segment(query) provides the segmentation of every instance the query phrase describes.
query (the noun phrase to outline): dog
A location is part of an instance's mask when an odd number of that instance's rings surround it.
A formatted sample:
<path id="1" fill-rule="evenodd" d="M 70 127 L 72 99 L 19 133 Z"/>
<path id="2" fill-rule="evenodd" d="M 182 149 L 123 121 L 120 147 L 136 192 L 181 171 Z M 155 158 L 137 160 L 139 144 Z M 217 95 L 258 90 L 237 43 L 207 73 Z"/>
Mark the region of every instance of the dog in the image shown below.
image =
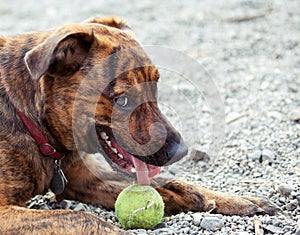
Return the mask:
<path id="1" fill-rule="evenodd" d="M 89 19 L 79 24 L 65 25 L 49 31 L 26 33 L 10 37 L 0 37 L 0 118 L 0 234 L 7 234 L 76 234 L 125 234 L 125 231 L 87 212 L 66 210 L 33 210 L 25 208 L 26 202 L 36 194 L 43 194 L 51 190 L 55 192 L 59 200 L 63 198 L 98 205 L 112 210 L 118 194 L 132 181 L 127 178 L 136 177 L 139 184 L 150 184 L 157 189 L 165 203 L 165 213 L 169 215 L 187 211 L 212 212 L 230 215 L 250 216 L 260 213 L 274 214 L 278 209 L 266 200 L 253 197 L 234 196 L 210 190 L 179 180 L 171 180 L 160 178 L 150 179 L 157 175 L 161 166 L 171 164 L 187 154 L 187 149 L 180 135 L 161 113 L 157 104 L 156 95 L 159 76 L 158 70 L 141 48 L 133 32 L 123 19 L 111 17 Z M 103 165 L 92 156 L 100 152 L 117 172 L 107 171 Z"/>

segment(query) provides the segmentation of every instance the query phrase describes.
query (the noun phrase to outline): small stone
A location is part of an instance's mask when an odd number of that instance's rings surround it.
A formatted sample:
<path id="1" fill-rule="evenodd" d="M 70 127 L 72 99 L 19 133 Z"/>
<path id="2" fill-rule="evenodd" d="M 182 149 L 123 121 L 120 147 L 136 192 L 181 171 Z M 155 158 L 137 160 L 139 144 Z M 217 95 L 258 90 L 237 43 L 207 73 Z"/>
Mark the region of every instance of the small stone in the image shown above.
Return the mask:
<path id="1" fill-rule="evenodd" d="M 191 156 L 193 161 L 197 162 L 202 161 L 209 161 L 210 157 L 209 156 L 206 152 L 200 151 L 201 150 L 192 149 L 190 156 Z"/>
<path id="2" fill-rule="evenodd" d="M 158 224 L 155 226 L 155 230 L 156 229 L 166 228 L 167 227 L 166 223 L 162 222 Z"/>
<path id="3" fill-rule="evenodd" d="M 205 217 L 201 222 L 200 226 L 205 229 L 208 230 L 215 231 L 220 230 L 223 226 L 224 228 L 224 221 L 221 219 L 214 217 Z"/>
<path id="4" fill-rule="evenodd" d="M 262 153 L 260 150 L 257 150 L 253 152 L 248 154 L 249 155 L 247 155 L 250 160 L 255 161 L 259 161 L 261 157 Z"/>
<path id="5" fill-rule="evenodd" d="M 275 158 L 276 158 L 274 154 L 271 150 L 267 149 L 263 149 L 262 154 L 262 161 L 274 162 Z"/>
<path id="6" fill-rule="evenodd" d="M 43 204 L 37 209 L 44 210 L 50 210 L 51 209 L 47 204 Z"/>
<path id="7" fill-rule="evenodd" d="M 278 199 L 280 201 L 278 202 L 285 203 L 286 200 L 285 197 L 281 197 Z"/>
<path id="8" fill-rule="evenodd" d="M 192 214 L 193 219 L 193 223 L 197 226 L 199 226 L 203 217 L 201 213 L 196 213 Z"/>
<path id="9" fill-rule="evenodd" d="M 297 230 L 295 235 L 300 235 L 300 226 Z"/>
<path id="10" fill-rule="evenodd" d="M 34 200 L 39 202 L 43 202 L 43 200 L 44 200 L 42 195 L 38 195 L 34 197 Z M 45 197 L 46 199 L 46 196 Z"/>
<path id="11" fill-rule="evenodd" d="M 137 229 L 139 230 L 128 230 L 126 231 L 131 232 L 138 235 L 147 235 L 148 234 L 146 230 L 142 229 Z"/>
<path id="12" fill-rule="evenodd" d="M 292 211 L 295 210 L 298 206 L 298 201 L 296 200 L 291 201 L 288 205 L 287 203 L 286 208 L 288 211 Z"/>
<path id="13" fill-rule="evenodd" d="M 56 202 L 56 195 L 52 192 L 48 192 L 44 197 L 44 199 L 50 202 Z"/>
<path id="14" fill-rule="evenodd" d="M 261 178 L 262 174 L 263 173 L 257 172 L 255 172 L 251 175 L 253 175 L 253 178 Z"/>
<path id="15" fill-rule="evenodd" d="M 73 203 L 69 200 L 63 200 L 59 203 L 60 205 L 63 209 L 70 209 L 70 208 L 72 204 Z"/>
<path id="16" fill-rule="evenodd" d="M 284 183 L 282 185 L 281 183 L 278 187 L 278 191 L 279 191 L 281 195 L 285 196 L 289 196 L 291 193 L 291 192 L 295 191 L 295 188 L 292 186 L 288 184 Z"/>
<path id="17" fill-rule="evenodd" d="M 265 81 L 261 83 L 260 89 L 263 90 L 267 89 L 270 85 L 270 83 L 266 81 Z"/>
<path id="18" fill-rule="evenodd" d="M 74 210 L 77 211 L 83 211 L 87 208 L 81 203 L 79 203 L 75 206 Z"/>
<path id="19" fill-rule="evenodd" d="M 235 235 L 251 235 L 247 232 L 237 232 L 235 233 L 233 234 Z"/>
<path id="20" fill-rule="evenodd" d="M 32 209 L 36 208 L 37 204 L 36 201 L 32 201 L 27 207 L 27 208 Z"/>
<path id="21" fill-rule="evenodd" d="M 300 109 L 298 110 L 293 110 L 289 115 L 290 120 L 296 122 L 300 122 Z"/>
<path id="22" fill-rule="evenodd" d="M 180 230 L 180 232 L 182 232 L 184 234 L 188 234 L 190 230 L 190 229 L 191 228 L 187 227 Z"/>
<path id="23" fill-rule="evenodd" d="M 156 234 L 172 234 L 174 233 L 170 233 L 170 228 L 160 228 L 162 229 L 157 229 L 155 230 Z M 146 230 L 145 233 L 146 234 L 147 234 Z"/>
<path id="24" fill-rule="evenodd" d="M 281 228 L 273 225 L 268 225 L 265 227 L 263 228 L 273 233 L 278 234 L 283 232 Z"/>
<path id="25" fill-rule="evenodd" d="M 275 111 L 271 111 L 267 113 L 268 117 L 273 118 L 275 120 L 281 121 L 282 119 L 282 114 L 279 112 Z"/>
<path id="26" fill-rule="evenodd" d="M 191 216 L 187 214 L 188 215 L 185 215 L 183 219 L 184 221 L 188 221 L 189 222 L 193 220 Z"/>

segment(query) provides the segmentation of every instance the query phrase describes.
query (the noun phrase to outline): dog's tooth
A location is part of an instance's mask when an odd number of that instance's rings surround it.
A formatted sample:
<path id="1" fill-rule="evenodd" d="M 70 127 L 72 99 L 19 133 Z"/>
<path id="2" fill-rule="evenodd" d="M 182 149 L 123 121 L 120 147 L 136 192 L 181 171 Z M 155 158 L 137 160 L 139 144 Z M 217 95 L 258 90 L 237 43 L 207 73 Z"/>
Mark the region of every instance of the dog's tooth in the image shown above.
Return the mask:
<path id="1" fill-rule="evenodd" d="M 136 173 L 136 169 L 133 167 L 132 166 L 131 171 L 132 173 Z"/>
<path id="2" fill-rule="evenodd" d="M 106 141 L 107 144 L 110 148 L 111 146 L 111 141 Z"/>
<path id="3" fill-rule="evenodd" d="M 111 150 L 115 153 L 117 154 L 118 152 L 116 148 L 111 147 Z"/>
<path id="4" fill-rule="evenodd" d="M 104 141 L 107 137 L 107 136 L 105 132 L 102 132 L 101 131 L 100 136 Z"/>
<path id="5" fill-rule="evenodd" d="M 123 155 L 119 153 L 118 156 L 119 158 L 124 159 Z"/>

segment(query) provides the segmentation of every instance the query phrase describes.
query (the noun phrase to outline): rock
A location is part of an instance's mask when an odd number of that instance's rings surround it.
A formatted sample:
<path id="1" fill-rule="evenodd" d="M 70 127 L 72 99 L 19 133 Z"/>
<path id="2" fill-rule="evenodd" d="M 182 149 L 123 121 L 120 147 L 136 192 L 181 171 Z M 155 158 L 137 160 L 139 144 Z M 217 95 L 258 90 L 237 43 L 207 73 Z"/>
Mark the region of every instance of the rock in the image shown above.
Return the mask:
<path id="1" fill-rule="evenodd" d="M 295 235 L 300 235 L 300 227 L 299 227 L 296 232 Z"/>
<path id="2" fill-rule="evenodd" d="M 158 224 L 155 226 L 155 230 L 156 229 L 166 228 L 167 227 L 166 223 L 162 222 Z"/>
<path id="3" fill-rule="evenodd" d="M 278 200 L 279 202 L 284 203 L 286 202 L 286 198 L 284 197 L 280 197 Z"/>
<path id="4" fill-rule="evenodd" d="M 75 206 L 74 210 L 77 211 L 82 211 L 86 210 L 86 206 L 84 204 L 80 203 L 79 203 Z"/>
<path id="5" fill-rule="evenodd" d="M 295 210 L 298 206 L 298 202 L 296 198 L 295 200 L 293 200 L 289 203 L 286 205 L 286 209 L 290 211 Z"/>
<path id="6" fill-rule="evenodd" d="M 190 215 L 186 214 L 183 218 L 183 220 L 189 222 L 193 220 L 193 219 Z"/>
<path id="7" fill-rule="evenodd" d="M 71 205 L 72 205 L 72 201 L 68 200 L 63 200 L 59 203 L 63 209 L 70 209 Z"/>
<path id="8" fill-rule="evenodd" d="M 184 234 L 189 234 L 190 228 L 188 227 L 186 227 L 180 230 L 180 232 L 182 232 Z"/>
<path id="9" fill-rule="evenodd" d="M 276 158 L 274 154 L 271 150 L 267 149 L 263 149 L 262 152 L 262 161 L 274 162 L 275 158 Z"/>
<path id="10" fill-rule="evenodd" d="M 160 228 L 162 229 L 157 229 L 155 230 L 156 234 L 174 234 L 170 232 L 173 230 L 170 228 Z M 145 234 L 149 234 L 146 232 L 145 230 Z M 134 231 L 133 229 L 132 231 Z"/>
<path id="11" fill-rule="evenodd" d="M 27 204 L 27 208 L 32 209 L 36 208 L 37 204 L 36 201 L 32 201 L 28 206 Z"/>
<path id="12" fill-rule="evenodd" d="M 278 187 L 278 191 L 279 191 L 281 195 L 285 196 L 289 196 L 293 190 L 294 192 L 295 190 L 296 189 L 292 186 L 288 184 L 284 183 L 282 185 L 281 183 Z"/>
<path id="13" fill-rule="evenodd" d="M 279 227 L 272 225 L 268 225 L 264 227 L 264 229 L 276 234 L 278 234 L 283 233 L 282 229 Z"/>
<path id="14" fill-rule="evenodd" d="M 265 81 L 261 83 L 260 89 L 263 90 L 267 89 L 270 85 L 270 83 L 266 81 Z"/>
<path id="15" fill-rule="evenodd" d="M 300 110 L 292 110 L 294 111 L 290 112 L 289 116 L 290 120 L 296 122 L 300 122 Z"/>
<path id="16" fill-rule="evenodd" d="M 257 150 L 253 152 L 248 154 L 249 155 L 247 155 L 250 160 L 255 161 L 259 161 L 262 155 L 262 154 L 261 150 Z"/>
<path id="17" fill-rule="evenodd" d="M 196 213 L 192 214 L 193 219 L 193 223 L 197 226 L 199 226 L 203 217 L 201 213 Z"/>
<path id="18" fill-rule="evenodd" d="M 142 229 L 139 229 L 135 230 L 127 230 L 128 232 L 132 232 L 133 233 L 134 231 L 134 234 L 141 235 L 147 235 L 148 234 L 146 230 Z"/>
<path id="19" fill-rule="evenodd" d="M 221 219 L 214 217 L 207 217 L 203 218 L 203 219 L 200 224 L 201 227 L 207 230 L 215 231 L 220 230 L 223 226 L 224 228 L 224 221 Z"/>
<path id="20" fill-rule="evenodd" d="M 271 111 L 267 112 L 268 117 L 273 118 L 275 120 L 281 121 L 282 119 L 282 114 L 280 112 L 274 111 Z"/>
<path id="21" fill-rule="evenodd" d="M 209 161 L 210 157 L 209 156 L 206 152 L 200 151 L 201 150 L 192 149 L 190 156 L 191 156 L 192 160 L 196 162 L 203 161 Z"/>

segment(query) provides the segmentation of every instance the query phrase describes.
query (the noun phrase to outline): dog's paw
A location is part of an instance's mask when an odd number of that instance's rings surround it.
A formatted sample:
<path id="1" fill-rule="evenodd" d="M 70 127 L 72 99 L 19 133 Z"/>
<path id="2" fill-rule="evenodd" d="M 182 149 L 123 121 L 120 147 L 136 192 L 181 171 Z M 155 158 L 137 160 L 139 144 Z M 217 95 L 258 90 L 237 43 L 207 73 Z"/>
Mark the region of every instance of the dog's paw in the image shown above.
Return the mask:
<path id="1" fill-rule="evenodd" d="M 225 196 L 216 198 L 215 207 L 208 211 L 229 215 L 250 216 L 252 216 L 260 214 L 266 214 L 273 215 L 277 213 L 280 209 L 274 204 L 264 199 L 252 197 L 232 196 L 227 195 Z"/>
<path id="2" fill-rule="evenodd" d="M 247 200 L 252 203 L 256 208 L 257 206 L 257 212 L 253 214 L 266 214 L 273 215 L 279 212 L 281 209 L 278 207 L 273 203 L 265 199 L 253 197 L 248 197 L 244 196 L 243 198 L 246 200 Z"/>

